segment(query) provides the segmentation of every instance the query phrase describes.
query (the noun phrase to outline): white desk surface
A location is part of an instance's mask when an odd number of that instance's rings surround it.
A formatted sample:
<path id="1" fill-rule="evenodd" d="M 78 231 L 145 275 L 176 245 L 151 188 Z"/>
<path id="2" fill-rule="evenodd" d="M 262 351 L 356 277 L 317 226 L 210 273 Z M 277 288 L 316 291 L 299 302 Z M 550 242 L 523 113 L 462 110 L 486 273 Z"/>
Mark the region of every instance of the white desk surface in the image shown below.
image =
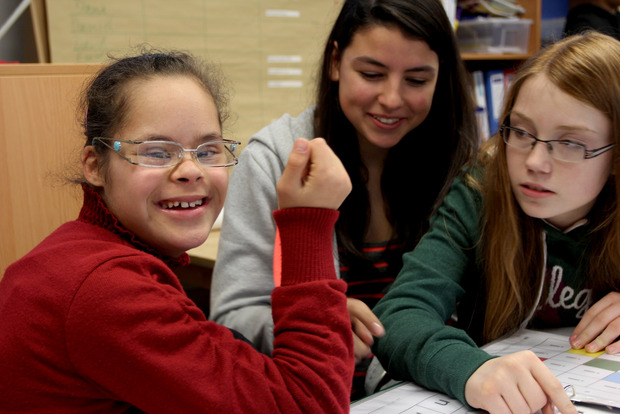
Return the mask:
<path id="1" fill-rule="evenodd" d="M 213 229 L 210 233 L 206 241 L 201 245 L 193 249 L 187 250 L 192 264 L 210 268 L 214 266 L 217 255 L 220 230 L 218 229 Z"/>

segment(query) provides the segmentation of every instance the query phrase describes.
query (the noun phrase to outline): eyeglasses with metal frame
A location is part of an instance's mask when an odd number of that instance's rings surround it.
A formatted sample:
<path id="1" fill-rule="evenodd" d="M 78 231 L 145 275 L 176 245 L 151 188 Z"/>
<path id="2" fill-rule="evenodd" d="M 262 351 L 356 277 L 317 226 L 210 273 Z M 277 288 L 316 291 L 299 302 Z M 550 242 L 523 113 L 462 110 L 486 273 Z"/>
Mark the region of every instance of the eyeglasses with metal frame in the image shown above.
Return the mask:
<path id="1" fill-rule="evenodd" d="M 568 140 L 543 140 L 524 130 L 504 124 L 500 126 L 499 132 L 502 137 L 504 142 L 511 147 L 521 150 L 531 150 L 538 142 L 546 144 L 548 150 L 551 157 L 556 160 L 574 163 L 582 162 L 584 160 L 594 158 L 606 152 L 614 147 L 613 143 L 600 148 L 591 150 L 587 149 L 584 145 Z"/>
<path id="2" fill-rule="evenodd" d="M 94 137 L 91 144 L 95 146 L 99 143 L 111 149 L 128 162 L 135 165 L 158 168 L 175 166 L 180 163 L 186 152 L 190 152 L 195 160 L 202 166 L 211 167 L 223 167 L 234 166 L 239 162 L 236 154 L 237 148 L 241 143 L 237 141 L 225 139 L 205 142 L 194 149 L 187 149 L 177 142 L 160 140 L 146 141 L 135 141 L 101 137 Z"/>

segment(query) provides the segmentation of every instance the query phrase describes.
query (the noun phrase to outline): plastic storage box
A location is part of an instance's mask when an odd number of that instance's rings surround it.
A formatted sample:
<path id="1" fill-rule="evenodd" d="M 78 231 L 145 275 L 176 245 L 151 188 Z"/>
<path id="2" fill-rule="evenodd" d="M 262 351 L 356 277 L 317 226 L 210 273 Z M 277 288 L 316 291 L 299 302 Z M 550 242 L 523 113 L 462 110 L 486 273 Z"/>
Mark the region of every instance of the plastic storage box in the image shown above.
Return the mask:
<path id="1" fill-rule="evenodd" d="M 460 21 L 457 28 L 456 35 L 460 51 L 471 53 L 488 53 L 492 54 L 513 53 L 520 54 L 527 53 L 528 49 L 529 33 L 532 20 L 528 19 L 493 17 L 478 17 L 474 19 Z"/>

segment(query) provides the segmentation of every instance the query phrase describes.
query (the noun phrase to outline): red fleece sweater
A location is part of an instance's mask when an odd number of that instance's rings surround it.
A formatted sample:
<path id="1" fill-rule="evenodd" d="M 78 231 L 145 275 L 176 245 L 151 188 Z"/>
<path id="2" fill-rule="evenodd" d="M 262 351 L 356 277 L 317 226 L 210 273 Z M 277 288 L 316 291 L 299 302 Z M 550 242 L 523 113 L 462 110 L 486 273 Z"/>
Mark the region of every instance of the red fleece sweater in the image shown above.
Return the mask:
<path id="1" fill-rule="evenodd" d="M 282 286 L 273 291 L 272 302 L 276 339 L 272 358 L 257 352 L 248 343 L 234 338 L 230 330 L 207 320 L 204 315 L 185 294 L 171 268 L 188 262 L 187 254 L 176 260 L 160 257 L 119 224 L 94 191 L 85 188 L 84 204 L 78 219 L 64 224 L 27 255 L 9 267 L 0 283 L 0 412 L 75 413 L 142 411 L 152 413 L 193 413 L 208 412 L 241 413 L 348 412 L 354 362 L 351 329 L 346 306 L 345 283 L 336 279 L 333 263 L 331 236 L 338 212 L 333 210 L 299 208 L 276 211 L 274 215 L 282 237 Z"/>

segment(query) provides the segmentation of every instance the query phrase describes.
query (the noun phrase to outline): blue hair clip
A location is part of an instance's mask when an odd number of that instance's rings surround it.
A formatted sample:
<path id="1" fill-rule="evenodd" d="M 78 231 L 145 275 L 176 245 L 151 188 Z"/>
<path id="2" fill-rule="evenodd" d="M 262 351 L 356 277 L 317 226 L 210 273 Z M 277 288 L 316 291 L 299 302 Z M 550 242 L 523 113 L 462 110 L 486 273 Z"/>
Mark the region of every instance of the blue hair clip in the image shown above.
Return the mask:
<path id="1" fill-rule="evenodd" d="M 236 149 L 236 144 L 230 144 L 230 149 L 233 153 Z"/>
<path id="2" fill-rule="evenodd" d="M 115 141 L 114 144 L 114 148 L 113 146 L 114 151 L 119 152 L 121 147 L 121 143 L 119 141 Z"/>

